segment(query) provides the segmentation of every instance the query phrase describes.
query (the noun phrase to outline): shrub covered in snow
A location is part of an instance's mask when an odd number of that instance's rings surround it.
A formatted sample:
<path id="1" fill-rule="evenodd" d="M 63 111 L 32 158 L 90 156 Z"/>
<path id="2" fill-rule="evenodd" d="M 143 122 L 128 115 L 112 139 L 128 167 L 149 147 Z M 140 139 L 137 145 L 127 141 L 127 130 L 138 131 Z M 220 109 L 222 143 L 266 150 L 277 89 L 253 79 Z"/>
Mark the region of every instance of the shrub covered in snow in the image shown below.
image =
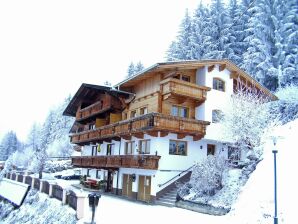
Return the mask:
<path id="1" fill-rule="evenodd" d="M 207 158 L 195 165 L 192 171 L 190 182 L 189 182 L 195 192 L 199 195 L 214 195 L 216 190 L 219 190 L 222 186 L 222 182 L 223 172 L 225 171 L 226 167 L 225 162 L 222 157 L 217 157 L 210 155 Z"/>
<path id="2" fill-rule="evenodd" d="M 290 121 L 294 120 L 298 118 L 298 86 L 291 85 L 284 88 L 279 89 L 276 93 L 279 99 L 278 101 L 275 101 L 271 103 L 271 112 L 277 116 L 281 121 L 284 124 Z"/>

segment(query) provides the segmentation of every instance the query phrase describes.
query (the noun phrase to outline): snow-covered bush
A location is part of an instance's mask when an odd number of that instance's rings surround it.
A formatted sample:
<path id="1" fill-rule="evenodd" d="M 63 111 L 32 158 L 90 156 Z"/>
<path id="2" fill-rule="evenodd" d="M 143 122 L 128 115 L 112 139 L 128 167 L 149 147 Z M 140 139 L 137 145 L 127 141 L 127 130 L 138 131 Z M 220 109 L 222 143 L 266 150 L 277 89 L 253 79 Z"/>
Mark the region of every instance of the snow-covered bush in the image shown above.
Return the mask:
<path id="1" fill-rule="evenodd" d="M 219 190 L 222 186 L 222 180 L 223 174 L 226 169 L 225 161 L 224 161 L 223 157 L 217 157 L 212 155 L 208 155 L 207 158 L 195 165 L 192 171 L 191 177 L 189 183 L 191 184 L 193 191 L 195 191 L 197 195 L 214 195 L 216 190 Z"/>
<path id="2" fill-rule="evenodd" d="M 237 93 L 233 94 L 228 105 L 223 111 L 224 115 L 219 122 L 221 126 L 220 139 L 231 143 L 238 149 L 246 151 L 260 146 L 263 141 L 262 137 L 267 132 L 269 127 L 275 126 L 275 121 L 271 115 L 269 108 L 269 100 L 254 88 L 249 89 L 244 87 L 240 84 Z"/>
<path id="3" fill-rule="evenodd" d="M 298 118 L 298 86 L 291 85 L 280 89 L 276 92 L 276 94 L 279 99 L 278 101 L 275 101 L 271 103 L 271 109 L 272 113 L 276 115 L 280 119 L 283 124 L 296 119 Z"/>

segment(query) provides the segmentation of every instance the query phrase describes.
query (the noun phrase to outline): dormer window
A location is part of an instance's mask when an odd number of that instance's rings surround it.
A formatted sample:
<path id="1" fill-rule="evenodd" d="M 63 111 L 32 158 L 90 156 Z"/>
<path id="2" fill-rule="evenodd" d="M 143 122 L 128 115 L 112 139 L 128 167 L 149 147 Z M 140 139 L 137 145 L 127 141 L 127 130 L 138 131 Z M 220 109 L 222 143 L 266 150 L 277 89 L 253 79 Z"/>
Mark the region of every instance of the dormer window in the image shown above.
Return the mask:
<path id="1" fill-rule="evenodd" d="M 225 92 L 225 82 L 221 79 L 217 78 L 213 78 L 213 89 Z"/>

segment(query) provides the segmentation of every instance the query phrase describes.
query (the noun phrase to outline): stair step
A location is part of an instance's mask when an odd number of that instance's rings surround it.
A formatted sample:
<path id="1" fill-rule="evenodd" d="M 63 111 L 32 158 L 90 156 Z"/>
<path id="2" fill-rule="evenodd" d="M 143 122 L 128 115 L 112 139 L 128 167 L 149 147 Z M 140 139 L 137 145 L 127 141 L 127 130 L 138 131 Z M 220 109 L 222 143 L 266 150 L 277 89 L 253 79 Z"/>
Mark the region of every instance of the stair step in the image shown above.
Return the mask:
<path id="1" fill-rule="evenodd" d="M 160 197 L 161 198 L 165 198 L 169 199 L 176 200 L 176 195 L 174 196 L 169 196 L 165 195 Z"/>
<path id="2" fill-rule="evenodd" d="M 172 203 L 160 201 L 158 201 L 160 200 L 156 201 L 156 204 L 169 207 L 175 207 L 175 203 Z"/>
<path id="3" fill-rule="evenodd" d="M 159 201 L 169 203 L 175 203 L 176 201 L 176 199 L 160 198 Z"/>

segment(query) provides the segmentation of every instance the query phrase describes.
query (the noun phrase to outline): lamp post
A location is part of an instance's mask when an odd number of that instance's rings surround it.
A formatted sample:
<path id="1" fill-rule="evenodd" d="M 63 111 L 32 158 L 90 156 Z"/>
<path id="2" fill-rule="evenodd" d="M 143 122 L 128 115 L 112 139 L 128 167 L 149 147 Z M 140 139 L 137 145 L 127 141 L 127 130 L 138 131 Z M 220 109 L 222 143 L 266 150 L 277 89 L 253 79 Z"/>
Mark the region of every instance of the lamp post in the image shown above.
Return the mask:
<path id="1" fill-rule="evenodd" d="M 273 138 L 274 148 L 272 151 L 272 152 L 274 156 L 274 201 L 275 205 L 274 220 L 274 224 L 278 224 L 277 209 L 277 180 L 276 163 L 276 155 L 278 151 L 275 147 L 277 142 L 277 138 Z"/>

